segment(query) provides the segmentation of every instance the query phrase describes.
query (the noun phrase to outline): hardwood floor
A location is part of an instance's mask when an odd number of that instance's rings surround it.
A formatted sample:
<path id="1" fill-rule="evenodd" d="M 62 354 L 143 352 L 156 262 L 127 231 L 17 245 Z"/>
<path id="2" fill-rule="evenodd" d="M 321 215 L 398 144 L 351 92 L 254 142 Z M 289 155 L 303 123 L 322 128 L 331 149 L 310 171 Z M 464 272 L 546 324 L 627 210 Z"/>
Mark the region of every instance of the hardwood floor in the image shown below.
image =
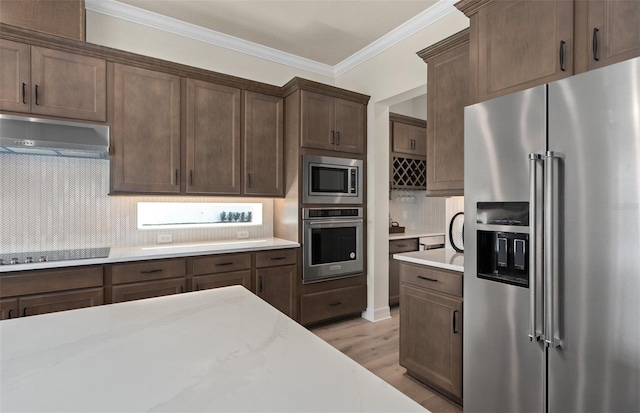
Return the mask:
<path id="1" fill-rule="evenodd" d="M 374 323 L 358 318 L 310 329 L 312 332 L 384 380 L 433 413 L 462 413 L 462 409 L 443 398 L 427 387 L 405 374 L 405 369 L 399 365 L 399 307 L 394 307 L 391 311 L 391 319 L 381 321 Z"/>

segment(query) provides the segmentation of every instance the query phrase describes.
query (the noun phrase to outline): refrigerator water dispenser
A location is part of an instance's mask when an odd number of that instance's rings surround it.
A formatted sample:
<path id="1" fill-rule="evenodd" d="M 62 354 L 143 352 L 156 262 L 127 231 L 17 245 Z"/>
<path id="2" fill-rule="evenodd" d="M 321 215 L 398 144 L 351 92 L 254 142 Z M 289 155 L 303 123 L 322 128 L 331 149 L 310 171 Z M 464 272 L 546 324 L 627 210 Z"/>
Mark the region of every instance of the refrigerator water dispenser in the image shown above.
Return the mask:
<path id="1" fill-rule="evenodd" d="M 507 232 L 483 231 L 478 229 L 477 234 L 477 240 L 478 278 L 481 278 L 528 288 L 529 284 L 528 257 L 528 246 L 529 238 L 528 234 Z"/>

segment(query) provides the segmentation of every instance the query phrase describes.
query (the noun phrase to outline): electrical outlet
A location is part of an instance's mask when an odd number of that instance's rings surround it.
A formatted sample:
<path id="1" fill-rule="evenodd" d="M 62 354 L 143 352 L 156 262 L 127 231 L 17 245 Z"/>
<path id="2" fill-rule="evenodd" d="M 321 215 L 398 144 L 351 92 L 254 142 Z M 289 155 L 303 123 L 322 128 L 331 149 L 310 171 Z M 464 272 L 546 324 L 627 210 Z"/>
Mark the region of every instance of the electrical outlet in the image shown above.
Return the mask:
<path id="1" fill-rule="evenodd" d="M 172 241 L 172 234 L 158 234 L 157 237 L 157 243 L 171 243 Z"/>
<path id="2" fill-rule="evenodd" d="M 237 238 L 240 239 L 244 239 L 249 238 L 249 231 L 237 231 Z"/>

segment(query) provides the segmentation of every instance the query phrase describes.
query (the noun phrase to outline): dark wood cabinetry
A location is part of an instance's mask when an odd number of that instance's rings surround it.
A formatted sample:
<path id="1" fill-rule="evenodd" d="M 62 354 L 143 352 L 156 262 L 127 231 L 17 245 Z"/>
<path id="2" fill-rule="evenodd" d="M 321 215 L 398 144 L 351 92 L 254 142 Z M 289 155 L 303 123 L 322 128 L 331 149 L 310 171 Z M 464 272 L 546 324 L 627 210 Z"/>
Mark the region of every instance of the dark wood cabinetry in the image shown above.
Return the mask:
<path id="1" fill-rule="evenodd" d="M 244 155 L 243 159 L 244 171 L 244 184 L 243 193 L 247 195 L 264 196 L 284 196 L 284 141 L 283 118 L 283 98 L 252 92 L 244 91 L 244 117 L 245 121 L 244 132 Z"/>
<path id="2" fill-rule="evenodd" d="M 120 64 L 114 64 L 114 119 L 111 137 L 113 149 L 111 161 L 111 193 L 180 193 L 180 109 L 180 78 L 174 75 Z"/>
<path id="3" fill-rule="evenodd" d="M 434 387 L 458 403 L 462 404 L 462 328 L 463 318 L 462 277 L 461 273 L 402 262 L 400 266 L 401 281 L 400 294 L 400 364 L 406 368 L 408 374 Z"/>
<path id="4" fill-rule="evenodd" d="M 395 189 L 426 189 L 426 157 L 427 153 L 426 144 L 426 122 L 423 120 L 393 113 L 389 113 L 390 127 L 390 188 Z"/>
<path id="5" fill-rule="evenodd" d="M 640 56 L 640 2 L 636 0 L 590 0 L 574 2 L 575 14 L 575 73 L 579 73 Z"/>
<path id="6" fill-rule="evenodd" d="M 295 305 L 295 301 L 296 294 L 295 289 L 298 271 L 297 262 L 297 250 L 289 249 L 285 250 L 264 251 L 256 253 L 256 294 L 260 297 L 285 314 L 292 318 L 296 319 Z"/>
<path id="7" fill-rule="evenodd" d="M 301 94 L 302 131 L 301 140 L 301 147 L 362 154 L 364 150 L 365 128 L 365 106 L 359 103 L 314 92 L 303 90 Z"/>
<path id="8" fill-rule="evenodd" d="M 182 258 L 177 259 L 157 260 L 144 261 L 129 263 L 113 264 L 109 266 L 112 286 L 112 303 L 148 298 L 186 292 L 186 260 Z"/>
<path id="9" fill-rule="evenodd" d="M 106 60 L 20 43 L 2 39 L 0 43 L 0 79 L 2 87 L 0 93 L 0 110 L 103 122 L 106 121 Z"/>
<path id="10" fill-rule="evenodd" d="M 464 189 L 464 107 L 468 104 L 469 84 L 469 31 L 466 29 L 417 53 L 428 64 L 427 87 L 427 159 L 426 188 L 429 195 L 439 196 L 446 195 L 463 195 Z"/>
<path id="11" fill-rule="evenodd" d="M 314 293 L 306 294 L 301 296 L 301 314 L 300 321 L 303 325 L 307 325 L 331 319 L 350 314 L 361 312 L 365 307 L 363 290 L 362 286 L 357 285 L 353 286 L 340 288 Z"/>
<path id="12" fill-rule="evenodd" d="M 11 272 L 0 275 L 0 303 L 1 319 L 19 317 L 81 308 L 104 304 L 103 273 L 103 266 L 83 266 L 58 269 L 28 271 L 30 272 Z"/>
<path id="13" fill-rule="evenodd" d="M 240 176 L 241 152 L 241 89 L 188 78 L 186 84 L 186 185 L 186 193 L 239 195 L 241 191 Z"/>
<path id="14" fill-rule="evenodd" d="M 25 28 L 53 34 L 82 41 L 85 40 L 85 15 L 84 0 L 2 0 L 0 3 L 0 22 L 6 23 Z"/>
<path id="15" fill-rule="evenodd" d="M 400 287 L 400 261 L 393 259 L 393 254 L 406 252 L 417 251 L 419 250 L 419 238 L 408 238 L 410 239 L 390 240 L 389 243 L 389 305 L 392 306 L 399 305 Z"/>
<path id="16" fill-rule="evenodd" d="M 192 288 L 194 291 L 236 285 L 242 285 L 251 291 L 251 279 L 252 259 L 250 253 L 239 253 L 237 254 L 226 254 L 214 256 L 200 257 L 193 258 L 192 264 L 193 284 Z"/>

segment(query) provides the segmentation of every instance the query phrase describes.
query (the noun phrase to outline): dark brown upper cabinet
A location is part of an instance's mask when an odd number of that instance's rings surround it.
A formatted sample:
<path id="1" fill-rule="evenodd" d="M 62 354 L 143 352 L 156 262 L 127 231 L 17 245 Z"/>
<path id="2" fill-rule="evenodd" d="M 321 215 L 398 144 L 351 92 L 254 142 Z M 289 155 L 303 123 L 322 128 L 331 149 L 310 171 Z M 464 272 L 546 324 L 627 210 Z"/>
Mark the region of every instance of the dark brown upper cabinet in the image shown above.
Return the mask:
<path id="1" fill-rule="evenodd" d="M 640 1 L 634 0 L 589 0 L 589 1 L 575 1 L 575 72 L 579 73 L 640 56 Z"/>
<path id="2" fill-rule="evenodd" d="M 180 76 L 119 64 L 114 64 L 114 117 L 111 138 L 112 143 L 111 172 L 111 193 L 180 193 L 181 171 L 180 172 L 181 116 Z"/>
<path id="3" fill-rule="evenodd" d="M 302 101 L 301 105 L 302 119 L 301 147 L 343 152 L 362 154 L 364 150 L 365 128 L 365 114 L 366 106 L 356 102 L 309 91 L 303 89 L 301 93 Z"/>
<path id="4" fill-rule="evenodd" d="M 0 110 L 102 122 L 106 121 L 106 60 L 35 46 L 3 39 L 0 42 Z"/>
<path id="5" fill-rule="evenodd" d="M 241 143 L 241 93 L 240 89 L 192 79 L 185 79 L 187 94 L 186 103 L 186 192 L 196 194 L 239 195 L 241 191 L 240 176 L 241 153 L 240 149 Z"/>
<path id="6" fill-rule="evenodd" d="M 573 75 L 574 33 L 573 16 L 574 2 L 565 0 L 534 1 L 530 0 L 506 0 L 502 1 L 488 0 L 464 0 L 457 3 L 456 7 L 470 17 L 470 59 L 471 79 L 469 92 L 470 103 L 476 103 L 567 77 Z"/>
<path id="7" fill-rule="evenodd" d="M 8 1 L 0 1 L 0 22 L 69 38 L 84 41 L 85 37 L 85 13 L 84 0 L 12 0 Z"/>
<path id="8" fill-rule="evenodd" d="M 393 113 L 389 113 L 392 144 L 392 152 L 401 153 L 421 157 L 425 157 L 427 152 L 426 143 L 426 121 Z"/>
<path id="9" fill-rule="evenodd" d="M 463 195 L 464 189 L 464 107 L 468 104 L 469 96 L 469 31 L 466 29 L 417 53 L 428 64 L 427 83 L 427 141 L 426 184 L 427 194 L 435 196 L 452 195 Z"/>
<path id="10" fill-rule="evenodd" d="M 244 113 L 244 155 L 243 159 L 244 171 L 244 181 L 243 194 L 257 196 L 284 196 L 284 147 L 283 102 L 282 98 L 255 92 L 245 92 L 244 99 L 245 104 Z"/>

